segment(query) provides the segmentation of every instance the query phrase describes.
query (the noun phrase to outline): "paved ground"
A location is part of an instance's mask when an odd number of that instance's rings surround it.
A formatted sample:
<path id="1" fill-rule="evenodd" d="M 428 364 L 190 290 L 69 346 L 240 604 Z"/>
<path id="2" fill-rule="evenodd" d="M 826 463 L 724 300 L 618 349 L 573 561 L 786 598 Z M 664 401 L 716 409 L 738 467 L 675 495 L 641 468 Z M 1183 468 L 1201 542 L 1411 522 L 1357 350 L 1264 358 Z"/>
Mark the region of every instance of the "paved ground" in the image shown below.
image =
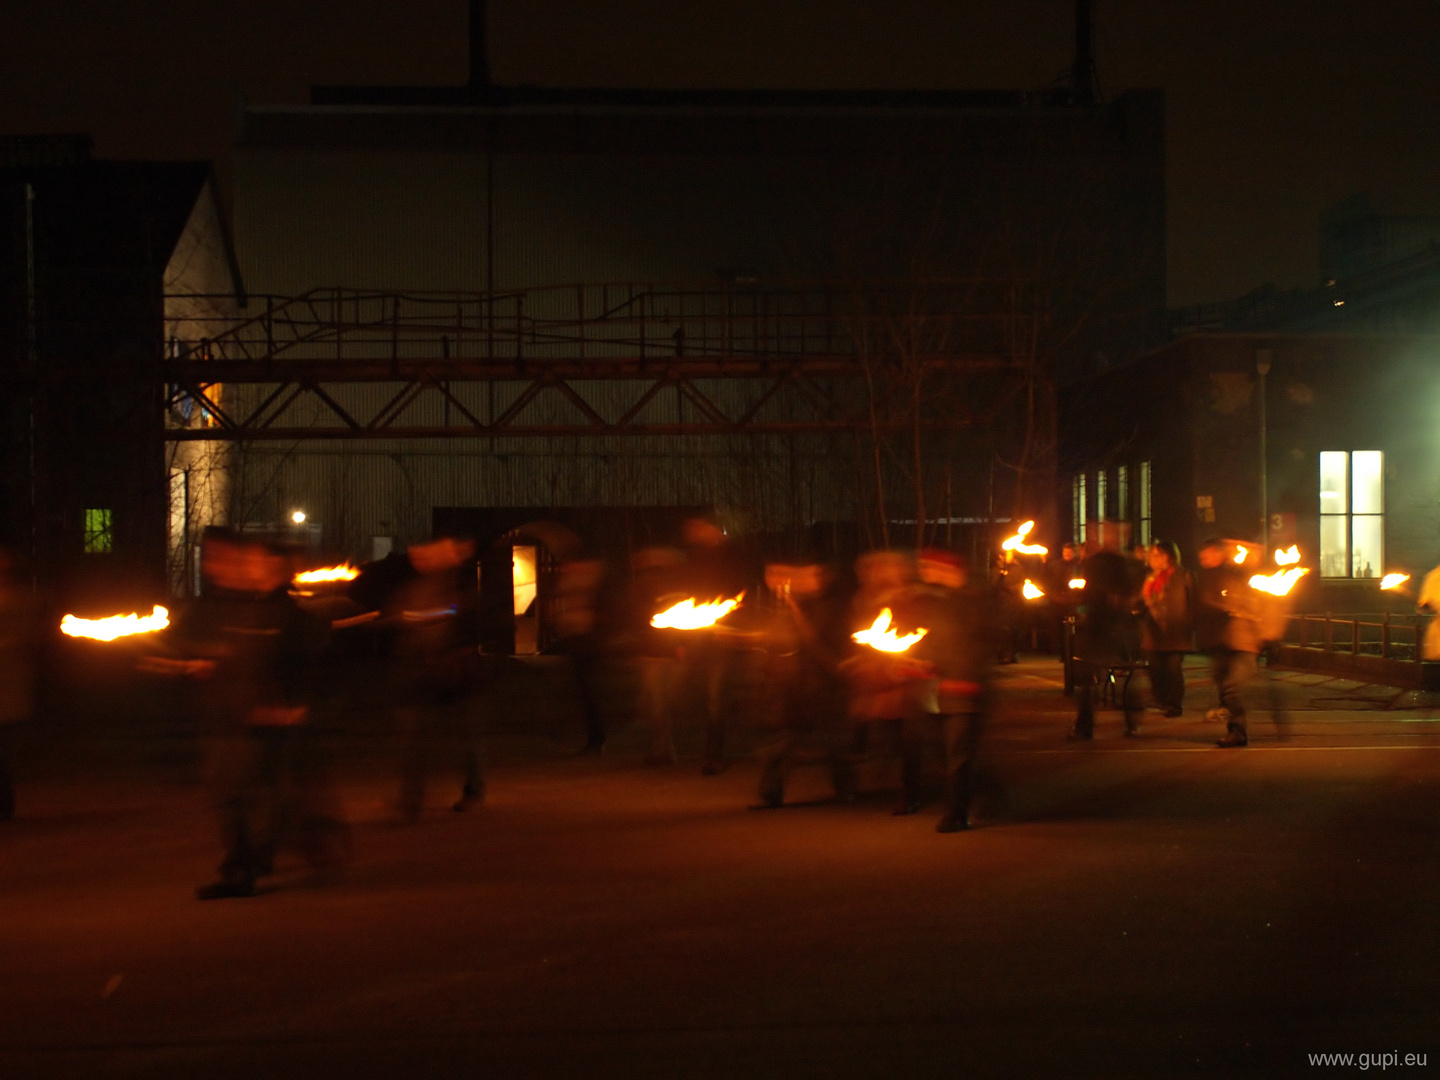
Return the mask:
<path id="1" fill-rule="evenodd" d="M 600 760 L 564 756 L 558 730 L 500 737 L 490 801 L 478 814 L 451 814 L 440 803 L 414 828 L 388 823 L 392 784 L 374 755 L 355 754 L 341 771 L 358 857 L 341 880 L 318 882 L 286 863 L 264 896 L 204 904 L 190 898 L 217 858 L 192 765 L 182 747 L 115 750 L 32 740 L 20 818 L 0 830 L 0 1077 L 761 1076 L 1267 1076 L 1308 1073 L 1307 1052 L 1421 1052 L 1440 1067 L 1440 848 L 1440 712 L 1383 709 L 1395 692 L 1312 676 L 1283 677 L 1294 722 L 1287 742 L 1263 721 L 1246 751 L 1210 749 L 1219 729 L 1196 718 L 1150 719 L 1140 740 L 1121 739 L 1119 714 L 1103 715 L 1093 746 L 1062 741 L 1069 719 L 1055 664 L 1035 660 L 1006 670 L 1003 713 L 994 726 L 984 828 L 937 836 L 934 812 L 892 819 L 883 775 L 858 805 L 827 804 L 819 775 L 796 782 L 793 809 L 749 811 L 756 771 L 747 760 L 708 780 L 689 761 L 672 769 L 643 770 L 634 734 Z M 1197 667 L 1195 705 L 1211 704 Z"/>

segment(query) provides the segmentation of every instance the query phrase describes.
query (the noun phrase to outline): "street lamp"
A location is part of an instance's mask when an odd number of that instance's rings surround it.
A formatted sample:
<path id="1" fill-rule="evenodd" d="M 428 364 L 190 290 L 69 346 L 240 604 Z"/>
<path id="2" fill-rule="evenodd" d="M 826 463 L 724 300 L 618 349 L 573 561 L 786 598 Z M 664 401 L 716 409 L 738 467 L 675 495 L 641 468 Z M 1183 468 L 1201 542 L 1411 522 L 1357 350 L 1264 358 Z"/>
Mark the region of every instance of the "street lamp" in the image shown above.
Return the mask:
<path id="1" fill-rule="evenodd" d="M 303 510 L 295 510 L 290 516 L 293 523 L 297 526 L 303 524 L 306 520 L 307 516 Z"/>

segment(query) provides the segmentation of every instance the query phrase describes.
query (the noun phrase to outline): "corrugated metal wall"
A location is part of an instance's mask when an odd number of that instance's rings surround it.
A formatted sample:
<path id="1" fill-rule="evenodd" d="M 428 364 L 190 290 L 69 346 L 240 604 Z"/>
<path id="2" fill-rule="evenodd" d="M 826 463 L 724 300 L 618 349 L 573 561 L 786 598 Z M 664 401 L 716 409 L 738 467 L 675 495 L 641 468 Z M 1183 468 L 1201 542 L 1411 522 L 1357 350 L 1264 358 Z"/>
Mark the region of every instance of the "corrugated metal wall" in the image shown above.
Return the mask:
<path id="1" fill-rule="evenodd" d="M 391 110 L 260 110 L 250 116 L 237 153 L 235 223 L 240 260 L 251 292 L 293 295 L 318 287 L 482 291 L 602 281 L 689 281 L 1035 273 L 1035 251 L 1052 253 L 1040 271 L 1066 283 L 1051 299 L 1088 313 L 1071 349 L 1093 329 L 1113 351 L 1122 338 L 1104 320 L 1129 320 L 1130 332 L 1164 306 L 1163 102 L 1155 96 L 1091 116 L 1077 112 L 788 111 L 650 116 L 628 113 L 398 114 Z M 248 521 L 273 521 L 300 505 L 339 548 L 363 557 L 369 536 L 424 537 L 432 506 L 710 504 L 737 510 L 766 531 L 817 520 L 856 519 L 873 501 L 874 461 L 851 437 L 588 438 L 459 440 L 442 444 L 321 443 L 241 447 L 235 514 Z M 930 512 L 987 513 L 994 504 L 995 445 L 980 429 L 995 418 L 929 448 Z M 521 382 L 452 387 L 475 416 L 493 417 L 523 391 Z M 615 419 L 639 393 L 633 385 L 595 383 L 582 391 L 601 415 Z M 516 422 L 572 422 L 576 409 L 557 394 L 545 393 Z M 899 440 L 883 453 L 888 493 L 905 489 L 908 453 Z M 761 387 L 731 383 L 706 389 L 734 417 Z M 346 389 L 342 401 L 370 415 L 395 387 Z M 444 404 L 431 393 L 405 414 L 412 423 L 444 423 Z M 642 419 L 678 421 L 683 405 L 667 391 Z M 318 405 L 301 402 L 286 423 L 320 418 Z M 1106 297 L 1107 311 L 1094 314 L 1095 296 Z"/>
<path id="2" fill-rule="evenodd" d="M 754 531 L 781 532 L 811 521 L 852 520 L 857 516 L 854 450 L 839 439 L 755 437 L 519 440 L 500 441 L 494 452 L 467 450 L 436 441 L 386 444 L 241 448 L 235 494 L 239 520 L 260 524 L 280 524 L 297 508 L 322 529 L 326 547 L 352 557 L 368 558 L 371 536 L 394 536 L 403 544 L 428 537 L 434 506 L 600 506 L 709 505 L 725 510 Z"/>

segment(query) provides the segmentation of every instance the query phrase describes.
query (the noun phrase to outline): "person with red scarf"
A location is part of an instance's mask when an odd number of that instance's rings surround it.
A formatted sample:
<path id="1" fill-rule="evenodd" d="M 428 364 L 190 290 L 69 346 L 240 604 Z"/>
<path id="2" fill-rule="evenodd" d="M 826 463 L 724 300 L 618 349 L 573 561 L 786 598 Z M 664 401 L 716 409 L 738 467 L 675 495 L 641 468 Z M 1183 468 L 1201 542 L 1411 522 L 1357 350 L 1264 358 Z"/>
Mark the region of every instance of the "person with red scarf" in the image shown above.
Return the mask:
<path id="1" fill-rule="evenodd" d="M 1193 648 L 1195 589 L 1195 579 L 1182 565 L 1178 547 L 1172 540 L 1156 540 L 1147 552 L 1150 572 L 1143 586 L 1142 646 L 1147 654 L 1153 697 L 1168 718 L 1182 715 L 1185 689 L 1183 663 L 1185 654 Z"/>

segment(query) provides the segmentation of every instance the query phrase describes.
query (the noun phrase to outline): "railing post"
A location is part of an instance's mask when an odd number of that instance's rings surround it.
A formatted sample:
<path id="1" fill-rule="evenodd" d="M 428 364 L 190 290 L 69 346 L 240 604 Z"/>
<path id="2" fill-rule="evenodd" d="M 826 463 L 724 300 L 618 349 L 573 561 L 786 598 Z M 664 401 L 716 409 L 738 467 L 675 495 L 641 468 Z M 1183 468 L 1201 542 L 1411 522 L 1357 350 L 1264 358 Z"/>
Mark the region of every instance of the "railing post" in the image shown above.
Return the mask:
<path id="1" fill-rule="evenodd" d="M 522 343 L 523 327 L 523 308 L 524 294 L 516 296 L 516 321 L 515 340 L 516 346 L 515 357 L 517 366 L 522 365 L 524 358 Z"/>
<path id="2" fill-rule="evenodd" d="M 577 306 L 578 352 L 578 358 L 582 360 L 585 358 L 585 319 L 584 284 L 577 284 L 576 288 Z"/>
<path id="3" fill-rule="evenodd" d="M 1389 612 L 1386 612 L 1383 617 L 1382 625 L 1381 648 L 1381 659 L 1389 659 L 1389 650 L 1391 631 L 1391 617 Z"/>
<path id="4" fill-rule="evenodd" d="M 392 375 L 398 376 L 398 353 L 399 319 L 400 296 L 397 294 L 392 297 L 391 328 L 391 341 L 392 353 L 391 357 Z"/>
<path id="5" fill-rule="evenodd" d="M 638 307 L 639 335 L 639 357 L 642 367 L 646 358 L 646 313 L 648 293 L 642 293 Z"/>
<path id="6" fill-rule="evenodd" d="M 1359 656 L 1361 652 L 1361 636 L 1362 630 L 1360 617 L 1357 615 L 1351 619 L 1352 625 L 1352 646 L 1351 650 L 1352 656 Z"/>
<path id="7" fill-rule="evenodd" d="M 1324 633 L 1324 651 L 1327 653 L 1332 653 L 1334 649 L 1332 613 L 1327 611 L 1325 616 Z"/>

